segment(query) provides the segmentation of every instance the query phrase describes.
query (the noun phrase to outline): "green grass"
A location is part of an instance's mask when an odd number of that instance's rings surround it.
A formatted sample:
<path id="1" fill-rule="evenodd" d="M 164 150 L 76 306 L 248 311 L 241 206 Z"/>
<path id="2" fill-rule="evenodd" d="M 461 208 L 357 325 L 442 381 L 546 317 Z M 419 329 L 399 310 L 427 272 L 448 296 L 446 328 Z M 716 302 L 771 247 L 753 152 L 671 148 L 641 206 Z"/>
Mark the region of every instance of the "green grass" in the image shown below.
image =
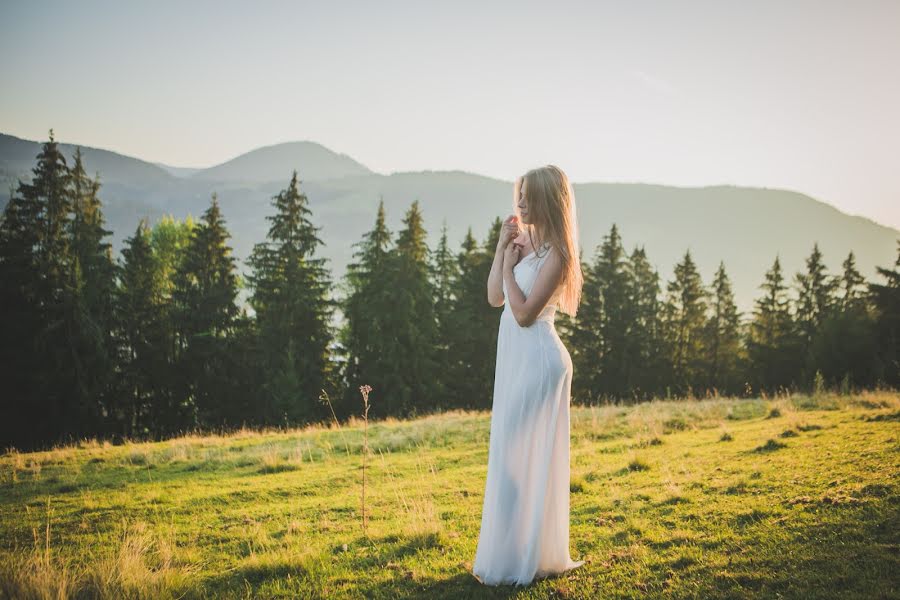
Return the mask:
<path id="1" fill-rule="evenodd" d="M 129 443 L 118 447 L 91 441 L 38 453 L 7 452 L 0 460 L 0 597 L 91 597 L 506 598 L 886 598 L 900 595 L 900 395 L 890 391 L 852 396 L 784 396 L 772 399 L 656 401 L 634 406 L 572 407 L 570 553 L 587 564 L 567 575 L 540 580 L 525 588 L 481 586 L 470 573 L 479 531 L 490 428 L 489 412 L 454 412 L 413 420 L 370 423 L 366 475 L 367 532 L 363 532 L 361 515 L 363 424 L 266 432 L 244 431 L 227 436 L 189 436 L 158 443 Z"/>

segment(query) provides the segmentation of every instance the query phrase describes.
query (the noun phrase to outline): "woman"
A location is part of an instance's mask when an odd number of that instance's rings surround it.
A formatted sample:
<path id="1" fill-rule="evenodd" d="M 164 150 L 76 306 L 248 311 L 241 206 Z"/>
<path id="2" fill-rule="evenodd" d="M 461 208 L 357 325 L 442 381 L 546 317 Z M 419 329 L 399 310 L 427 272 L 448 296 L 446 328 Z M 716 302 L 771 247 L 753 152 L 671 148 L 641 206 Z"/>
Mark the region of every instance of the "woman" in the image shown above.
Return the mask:
<path id="1" fill-rule="evenodd" d="M 564 572 L 585 563 L 569 558 L 569 403 L 573 370 L 570 356 L 553 326 L 557 307 L 575 317 L 582 286 L 574 193 L 565 173 L 553 164 L 531 170 L 514 184 L 514 212 L 504 222 L 487 285 L 488 302 L 493 306 L 505 305 L 500 318 L 486 483 L 480 532 L 472 573 L 482 583 L 492 585 L 503 583 L 528 584 L 534 579 Z"/>

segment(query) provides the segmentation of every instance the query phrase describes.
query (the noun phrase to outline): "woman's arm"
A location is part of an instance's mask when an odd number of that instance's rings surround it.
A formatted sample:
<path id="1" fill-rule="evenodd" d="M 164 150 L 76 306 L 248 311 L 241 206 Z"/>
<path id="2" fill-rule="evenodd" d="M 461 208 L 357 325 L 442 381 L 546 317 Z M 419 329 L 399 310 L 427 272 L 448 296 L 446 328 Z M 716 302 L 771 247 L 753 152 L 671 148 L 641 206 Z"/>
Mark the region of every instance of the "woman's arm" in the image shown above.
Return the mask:
<path id="1" fill-rule="evenodd" d="M 487 283 L 487 295 L 489 304 L 494 307 L 498 307 L 504 305 L 504 297 L 502 287 L 502 270 L 504 259 L 504 249 L 498 245 L 495 254 Z"/>
<path id="2" fill-rule="evenodd" d="M 494 307 L 502 306 L 504 302 L 504 297 L 502 287 L 502 269 L 504 261 L 504 252 L 513 239 L 517 237 L 519 233 L 519 227 L 517 221 L 517 217 L 510 215 L 504 222 L 501 229 L 500 234 L 487 284 L 487 299 L 490 305 Z"/>
<path id="3" fill-rule="evenodd" d="M 531 326 L 546 306 L 549 300 L 561 281 L 563 274 L 563 265 L 562 260 L 558 253 L 551 251 L 541 267 L 527 299 L 515 280 L 512 261 L 508 261 L 503 267 L 503 277 L 506 283 L 510 308 L 518 324 L 522 327 Z"/>

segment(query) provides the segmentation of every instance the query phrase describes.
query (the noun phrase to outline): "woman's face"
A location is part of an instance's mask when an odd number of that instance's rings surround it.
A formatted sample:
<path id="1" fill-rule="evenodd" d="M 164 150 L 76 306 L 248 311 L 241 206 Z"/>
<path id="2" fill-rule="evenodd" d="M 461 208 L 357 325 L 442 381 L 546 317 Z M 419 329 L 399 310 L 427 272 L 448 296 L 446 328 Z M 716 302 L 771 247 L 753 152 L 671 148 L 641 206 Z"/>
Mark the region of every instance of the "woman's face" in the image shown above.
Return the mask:
<path id="1" fill-rule="evenodd" d="M 530 224 L 531 222 L 529 217 L 526 196 L 527 179 L 524 179 L 520 188 L 520 196 L 518 200 L 518 207 L 521 219 L 524 224 Z"/>

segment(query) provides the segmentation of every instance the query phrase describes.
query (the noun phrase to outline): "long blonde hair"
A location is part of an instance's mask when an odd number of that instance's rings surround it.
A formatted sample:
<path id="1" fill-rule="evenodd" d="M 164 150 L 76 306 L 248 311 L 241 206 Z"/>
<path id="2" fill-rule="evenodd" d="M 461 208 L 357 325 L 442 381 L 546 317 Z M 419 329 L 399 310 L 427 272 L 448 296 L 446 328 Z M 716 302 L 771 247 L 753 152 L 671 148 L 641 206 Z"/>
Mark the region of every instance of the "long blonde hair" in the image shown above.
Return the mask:
<path id="1" fill-rule="evenodd" d="M 529 170 L 523 177 L 527 182 L 526 191 L 528 210 L 532 223 L 524 224 L 519 213 L 518 198 L 514 198 L 513 210 L 531 240 L 536 256 L 546 242 L 562 256 L 564 265 L 563 269 L 562 288 L 558 302 L 559 309 L 572 317 L 576 316 L 582 293 L 583 279 L 580 258 L 578 226 L 574 190 L 566 174 L 558 167 L 552 164 Z M 545 239 L 534 240 L 538 237 L 538 230 L 534 223 L 542 224 L 541 233 Z"/>

